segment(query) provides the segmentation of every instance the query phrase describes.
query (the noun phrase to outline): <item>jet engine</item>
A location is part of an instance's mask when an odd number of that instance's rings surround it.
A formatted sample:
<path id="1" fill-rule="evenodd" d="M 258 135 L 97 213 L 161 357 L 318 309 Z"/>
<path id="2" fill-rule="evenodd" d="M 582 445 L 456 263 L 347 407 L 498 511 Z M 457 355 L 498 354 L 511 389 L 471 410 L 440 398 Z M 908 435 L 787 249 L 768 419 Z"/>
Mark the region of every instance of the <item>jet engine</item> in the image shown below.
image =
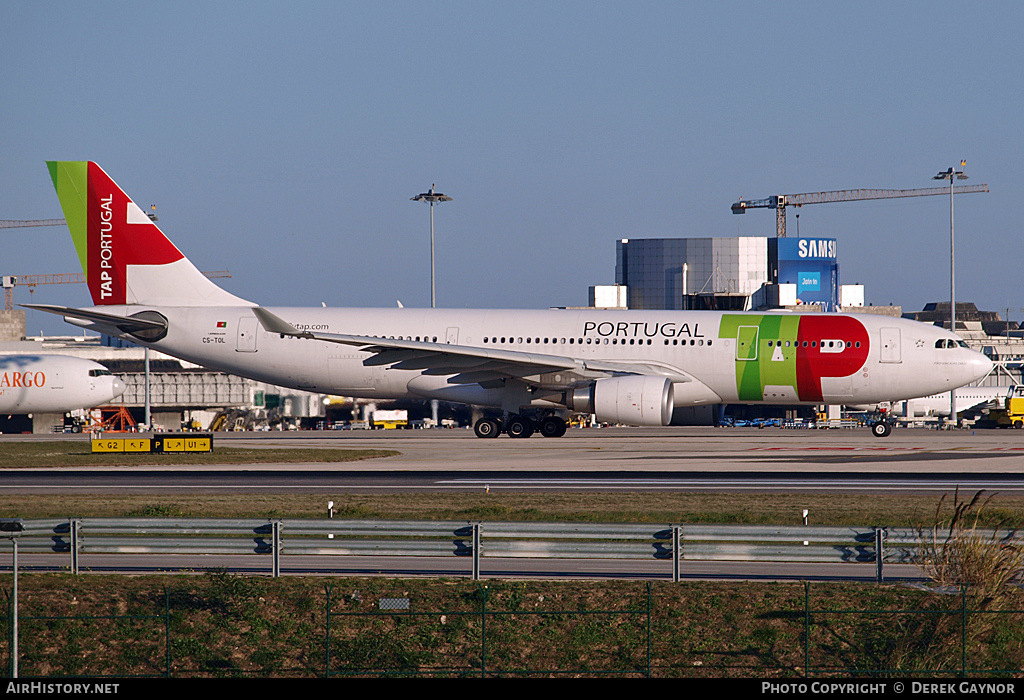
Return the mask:
<path id="1" fill-rule="evenodd" d="M 570 390 L 566 395 L 566 404 L 571 410 L 594 414 L 599 421 L 644 426 L 663 426 L 669 424 L 674 406 L 673 384 L 668 378 L 645 375 L 631 375 L 597 380 L 587 385 Z"/>

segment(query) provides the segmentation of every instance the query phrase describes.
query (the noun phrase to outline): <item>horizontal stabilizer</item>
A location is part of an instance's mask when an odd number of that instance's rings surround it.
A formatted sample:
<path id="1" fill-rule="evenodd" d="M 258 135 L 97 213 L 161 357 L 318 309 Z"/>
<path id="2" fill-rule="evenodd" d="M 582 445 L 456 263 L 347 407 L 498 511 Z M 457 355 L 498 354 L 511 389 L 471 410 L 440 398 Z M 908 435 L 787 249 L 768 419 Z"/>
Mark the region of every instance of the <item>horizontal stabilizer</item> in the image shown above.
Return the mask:
<path id="1" fill-rule="evenodd" d="M 67 318 L 71 318 L 109 325 L 114 327 L 125 333 L 135 333 L 141 331 L 162 331 L 167 329 L 167 321 L 136 317 L 129 317 L 88 310 L 77 309 L 55 305 L 33 304 L 18 304 L 22 307 L 54 314 Z"/>

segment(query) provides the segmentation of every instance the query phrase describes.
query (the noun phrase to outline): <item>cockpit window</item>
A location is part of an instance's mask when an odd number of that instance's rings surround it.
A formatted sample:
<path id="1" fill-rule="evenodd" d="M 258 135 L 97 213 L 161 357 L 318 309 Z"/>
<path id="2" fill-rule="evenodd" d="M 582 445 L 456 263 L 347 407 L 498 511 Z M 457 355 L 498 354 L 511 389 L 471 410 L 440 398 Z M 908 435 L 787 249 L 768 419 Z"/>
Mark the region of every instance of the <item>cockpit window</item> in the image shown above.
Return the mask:
<path id="1" fill-rule="evenodd" d="M 89 371 L 89 376 L 93 377 L 102 376 L 111 376 L 111 371 L 104 369 L 93 369 Z"/>

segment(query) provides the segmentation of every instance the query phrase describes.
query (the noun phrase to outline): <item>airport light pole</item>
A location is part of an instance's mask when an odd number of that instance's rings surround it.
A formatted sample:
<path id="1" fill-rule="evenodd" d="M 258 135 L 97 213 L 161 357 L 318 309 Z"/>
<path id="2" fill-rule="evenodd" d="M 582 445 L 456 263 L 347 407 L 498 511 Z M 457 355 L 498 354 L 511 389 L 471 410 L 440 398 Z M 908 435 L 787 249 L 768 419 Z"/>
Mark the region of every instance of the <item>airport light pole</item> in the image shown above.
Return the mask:
<path id="1" fill-rule="evenodd" d="M 428 192 L 419 194 L 410 199 L 413 201 L 427 201 L 430 205 L 430 250 L 431 272 L 431 308 L 435 308 L 436 304 L 435 291 L 435 264 L 434 241 L 434 226 L 433 209 L 435 202 L 441 202 L 452 201 L 452 198 L 444 194 L 435 192 L 433 183 L 432 186 Z"/>
<path id="2" fill-rule="evenodd" d="M 949 204 L 950 218 L 950 307 L 951 330 L 955 335 L 956 321 L 955 298 L 955 249 L 954 226 L 954 185 L 956 180 L 964 180 L 969 178 L 962 170 L 967 162 L 963 159 L 960 164 L 961 170 L 952 167 L 935 175 L 932 179 L 939 180 L 949 180 L 950 186 Z M 955 390 L 951 390 L 950 394 L 951 418 L 955 426 L 959 425 L 956 408 Z"/>

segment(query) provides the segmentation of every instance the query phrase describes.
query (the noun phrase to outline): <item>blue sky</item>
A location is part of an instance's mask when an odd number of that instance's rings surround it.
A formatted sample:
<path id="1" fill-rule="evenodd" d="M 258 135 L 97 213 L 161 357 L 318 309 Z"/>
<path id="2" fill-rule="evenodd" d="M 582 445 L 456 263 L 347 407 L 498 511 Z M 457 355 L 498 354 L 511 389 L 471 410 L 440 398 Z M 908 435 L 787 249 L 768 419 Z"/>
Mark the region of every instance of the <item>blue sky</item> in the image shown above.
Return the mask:
<path id="1" fill-rule="evenodd" d="M 735 199 L 838 189 L 931 187 L 934 173 L 967 159 L 968 184 L 987 183 L 992 191 L 956 199 L 957 298 L 1022 319 L 1020 283 L 1023 80 L 1020 62 L 1021 3 L 905 2 L 516 2 L 325 2 L 83 3 L 8 0 L 0 5 L 0 219 L 62 217 L 44 160 L 96 160 L 143 208 L 155 203 L 163 231 L 203 270 L 230 269 L 229 291 L 266 305 L 430 306 L 428 206 L 408 200 L 432 184 L 455 200 L 435 208 L 438 306 L 532 308 L 586 304 L 588 285 L 613 283 L 617 238 L 774 235 L 774 213 L 763 209 L 734 217 L 728 207 Z M 949 198 L 930 197 L 808 206 L 800 210 L 800 234 L 838 238 L 842 282 L 866 284 L 867 302 L 916 308 L 949 295 Z M 61 228 L 0 230 L 0 275 L 80 271 L 69 237 Z M 88 305 L 85 285 L 38 287 L 32 302 Z M 67 332 L 70 327 L 32 312 L 28 331 Z"/>

